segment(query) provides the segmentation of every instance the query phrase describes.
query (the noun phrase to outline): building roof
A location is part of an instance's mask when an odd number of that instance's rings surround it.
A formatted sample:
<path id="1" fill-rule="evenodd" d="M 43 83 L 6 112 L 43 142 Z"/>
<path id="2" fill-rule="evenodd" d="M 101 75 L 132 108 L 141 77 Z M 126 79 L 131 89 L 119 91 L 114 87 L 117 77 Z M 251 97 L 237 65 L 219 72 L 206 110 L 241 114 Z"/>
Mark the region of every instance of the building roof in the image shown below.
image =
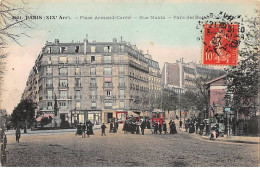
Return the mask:
<path id="1" fill-rule="evenodd" d="M 217 77 L 207 82 L 206 83 L 206 84 L 210 84 L 221 79 L 225 78 L 227 75 L 228 74 L 224 74 L 224 75 Z"/>

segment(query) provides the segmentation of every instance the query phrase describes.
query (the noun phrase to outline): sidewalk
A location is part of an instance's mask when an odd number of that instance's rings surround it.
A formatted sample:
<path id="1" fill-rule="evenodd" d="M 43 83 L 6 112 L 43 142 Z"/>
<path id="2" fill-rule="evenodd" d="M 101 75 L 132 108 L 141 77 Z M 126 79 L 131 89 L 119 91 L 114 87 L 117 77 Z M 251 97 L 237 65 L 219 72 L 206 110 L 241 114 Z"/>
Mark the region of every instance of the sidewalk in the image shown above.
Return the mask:
<path id="1" fill-rule="evenodd" d="M 223 137 L 214 138 L 214 139 L 210 141 L 221 141 L 228 142 L 239 143 L 256 144 L 260 144 L 260 138 L 259 136 L 254 137 L 248 136 L 232 136 L 228 138 L 227 139 L 227 135 L 223 135 L 225 136 Z M 206 140 L 210 140 L 210 136 L 206 136 L 202 135 L 202 136 L 198 134 L 194 133 L 190 133 L 193 135 L 197 135 L 196 136 Z M 184 128 L 180 128 L 182 129 L 178 129 L 183 132 L 188 133 Z"/>

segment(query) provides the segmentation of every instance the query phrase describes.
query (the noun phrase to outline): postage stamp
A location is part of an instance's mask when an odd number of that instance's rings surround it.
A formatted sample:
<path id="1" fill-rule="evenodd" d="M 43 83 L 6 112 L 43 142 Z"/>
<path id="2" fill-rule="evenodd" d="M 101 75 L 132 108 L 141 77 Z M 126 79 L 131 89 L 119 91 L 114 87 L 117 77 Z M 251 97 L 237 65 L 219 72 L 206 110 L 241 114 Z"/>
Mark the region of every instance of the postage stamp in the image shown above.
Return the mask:
<path id="1" fill-rule="evenodd" d="M 209 24 L 204 24 L 204 31 L 203 52 L 203 56 L 202 60 L 204 65 L 237 65 L 238 49 L 238 24 L 228 23 L 223 23 L 212 22 Z"/>

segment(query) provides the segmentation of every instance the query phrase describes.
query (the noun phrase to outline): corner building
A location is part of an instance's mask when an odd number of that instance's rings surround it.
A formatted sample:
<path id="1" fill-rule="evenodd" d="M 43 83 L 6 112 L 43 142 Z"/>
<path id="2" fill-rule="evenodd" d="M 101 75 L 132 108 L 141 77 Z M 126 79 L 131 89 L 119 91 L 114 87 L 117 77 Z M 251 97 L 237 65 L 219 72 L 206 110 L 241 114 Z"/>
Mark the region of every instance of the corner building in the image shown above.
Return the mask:
<path id="1" fill-rule="evenodd" d="M 119 119 L 119 121 L 124 121 L 130 112 L 140 114 L 149 110 L 150 106 L 146 104 L 143 96 L 149 96 L 151 89 L 155 90 L 157 94 L 160 89 L 159 85 L 161 84 L 160 69 L 158 63 L 145 55 L 134 46 L 124 41 L 118 41 L 114 38 L 112 42 L 89 42 L 86 38 L 84 42 L 60 43 L 57 38 L 54 43 L 48 41 L 39 55 L 35 65 L 38 71 L 37 73 L 39 90 L 37 94 L 39 98 L 38 106 L 40 114 L 53 114 L 55 121 L 59 126 L 61 122 L 67 121 L 72 125 L 79 123 L 83 123 L 89 120 L 96 124 L 107 123 L 114 117 Z M 156 88 L 154 88 L 154 83 L 149 82 L 149 69 L 152 65 L 152 70 L 158 72 L 153 74 L 156 78 Z M 59 108 L 58 115 L 54 117 L 54 110 L 55 96 Z"/>

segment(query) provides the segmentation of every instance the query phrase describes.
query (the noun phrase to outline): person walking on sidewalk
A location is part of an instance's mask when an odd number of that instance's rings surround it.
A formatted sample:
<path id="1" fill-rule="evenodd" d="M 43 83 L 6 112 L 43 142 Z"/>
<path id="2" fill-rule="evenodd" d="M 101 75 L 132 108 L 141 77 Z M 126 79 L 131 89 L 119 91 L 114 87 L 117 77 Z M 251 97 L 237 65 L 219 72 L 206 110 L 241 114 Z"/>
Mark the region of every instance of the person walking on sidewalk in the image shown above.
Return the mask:
<path id="1" fill-rule="evenodd" d="M 18 126 L 16 129 L 16 142 L 19 143 L 19 138 L 20 140 L 21 134 L 20 127 Z"/>
<path id="2" fill-rule="evenodd" d="M 85 138 L 85 134 L 86 126 L 85 124 L 82 124 L 81 128 L 82 134 L 82 138 Z"/>
<path id="3" fill-rule="evenodd" d="M 101 136 L 105 135 L 106 137 L 105 130 L 106 127 L 104 123 L 101 125 L 102 132 Z"/>
<path id="4" fill-rule="evenodd" d="M 144 130 L 146 126 L 146 122 L 144 121 L 142 121 L 141 126 L 141 130 L 143 136 L 144 134 Z"/>
<path id="5" fill-rule="evenodd" d="M 163 126 L 164 136 L 167 132 L 167 126 L 165 121 L 164 120 Z"/>
<path id="6" fill-rule="evenodd" d="M 109 132 L 113 132 L 113 122 L 111 120 L 110 124 L 110 128 Z"/>
<path id="7" fill-rule="evenodd" d="M 182 128 L 182 124 L 183 124 L 182 120 L 180 118 L 179 124 L 179 128 Z"/>
<path id="8" fill-rule="evenodd" d="M 161 134 L 162 130 L 162 126 L 160 121 L 158 122 L 159 126 L 158 124 L 159 133 Z"/>

